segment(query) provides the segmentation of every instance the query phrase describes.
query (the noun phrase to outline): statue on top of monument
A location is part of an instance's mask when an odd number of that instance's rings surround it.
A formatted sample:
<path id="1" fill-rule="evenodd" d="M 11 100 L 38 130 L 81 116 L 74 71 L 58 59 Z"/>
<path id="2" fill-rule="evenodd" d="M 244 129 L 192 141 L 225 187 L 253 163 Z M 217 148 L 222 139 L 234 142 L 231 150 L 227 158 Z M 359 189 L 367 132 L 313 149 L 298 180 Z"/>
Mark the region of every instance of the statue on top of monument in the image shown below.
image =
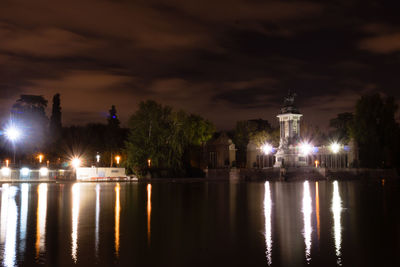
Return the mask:
<path id="1" fill-rule="evenodd" d="M 297 94 L 293 92 L 290 90 L 289 89 L 288 94 L 285 98 L 284 96 L 284 106 L 286 107 L 295 105 L 294 104 L 294 100 L 297 95 Z"/>
<path id="2" fill-rule="evenodd" d="M 288 91 L 288 95 L 285 97 L 284 98 L 283 108 L 281 109 L 281 113 L 299 113 L 298 109 L 297 108 L 294 104 L 295 97 L 298 95 L 290 90 Z"/>

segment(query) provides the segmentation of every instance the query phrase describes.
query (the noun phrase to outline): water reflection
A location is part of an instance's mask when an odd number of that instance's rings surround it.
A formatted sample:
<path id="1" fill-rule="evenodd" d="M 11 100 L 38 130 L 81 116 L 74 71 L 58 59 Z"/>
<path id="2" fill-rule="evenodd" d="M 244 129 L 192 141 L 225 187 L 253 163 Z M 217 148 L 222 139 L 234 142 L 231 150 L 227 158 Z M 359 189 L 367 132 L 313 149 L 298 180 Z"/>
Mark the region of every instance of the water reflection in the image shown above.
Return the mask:
<path id="1" fill-rule="evenodd" d="M 75 183 L 72 187 L 72 231 L 71 235 L 72 241 L 71 248 L 72 246 L 71 255 L 74 262 L 75 264 L 77 260 L 77 252 L 78 246 L 77 242 L 78 236 L 78 225 L 79 215 L 80 195 L 80 183 Z"/>
<path id="2" fill-rule="evenodd" d="M 120 184 L 118 183 L 115 187 L 116 196 L 115 203 L 115 253 L 118 258 L 119 256 L 119 252 L 120 240 L 119 242 L 120 234 Z"/>
<path id="3" fill-rule="evenodd" d="M 36 241 L 35 245 L 36 251 L 36 259 L 38 259 L 40 254 L 44 251 L 45 237 L 46 224 L 47 206 L 47 184 L 43 183 L 39 185 L 37 190 L 38 196 L 37 215 L 36 213 L 37 218 L 36 227 Z"/>
<path id="4" fill-rule="evenodd" d="M 2 196 L 1 207 L 0 232 L 0 240 L 1 244 L 4 244 L 6 235 L 7 217 L 8 200 L 9 196 L 9 185 L 7 184 L 3 184 L 2 187 Z"/>
<path id="5" fill-rule="evenodd" d="M 150 244 L 151 236 L 151 194 L 152 188 L 151 184 L 148 184 L 147 187 L 147 230 L 148 244 Z"/>
<path id="6" fill-rule="evenodd" d="M 272 207 L 271 194 L 269 181 L 265 182 L 264 208 L 265 228 L 265 232 L 266 252 L 266 256 L 268 265 L 272 265 L 272 238 L 271 219 L 271 215 Z"/>
<path id="7" fill-rule="evenodd" d="M 19 233 L 20 245 L 20 251 L 24 251 L 26 247 L 26 236 L 27 222 L 28 208 L 28 204 L 29 184 L 22 184 L 21 187 L 21 196 L 20 205 L 21 209 L 20 214 L 20 229 Z"/>
<path id="8" fill-rule="evenodd" d="M 302 210 L 303 214 L 304 228 L 303 232 L 305 245 L 305 254 L 307 263 L 309 263 L 311 259 L 311 239 L 312 229 L 311 222 L 312 206 L 312 202 L 310 194 L 309 185 L 308 181 L 305 181 L 303 187 L 303 206 Z"/>
<path id="9" fill-rule="evenodd" d="M 96 186 L 96 205 L 95 230 L 95 244 L 96 258 L 98 257 L 99 243 L 99 229 L 100 211 L 100 186 L 98 183 Z"/>
<path id="10" fill-rule="evenodd" d="M 334 224 L 333 228 L 334 232 L 335 247 L 335 251 L 337 259 L 337 263 L 340 267 L 342 265 L 341 260 L 341 244 L 342 240 L 341 231 L 341 217 L 342 203 L 341 198 L 339 193 L 338 182 L 334 180 L 333 185 L 332 209 Z"/>
<path id="11" fill-rule="evenodd" d="M 319 186 L 318 182 L 315 182 L 315 188 L 316 194 L 315 192 L 316 211 L 317 228 L 317 232 L 318 242 L 320 239 L 320 212 L 319 195 Z"/>
<path id="12" fill-rule="evenodd" d="M 3 197 L 2 195 L 1 216 L 1 224 L 2 242 L 4 242 L 4 253 L 3 262 L 4 266 L 15 266 L 16 260 L 16 245 L 17 225 L 17 221 L 18 215 L 17 206 L 15 201 L 15 197 L 17 190 L 17 188 L 13 186 L 3 185 L 2 190 Z"/>

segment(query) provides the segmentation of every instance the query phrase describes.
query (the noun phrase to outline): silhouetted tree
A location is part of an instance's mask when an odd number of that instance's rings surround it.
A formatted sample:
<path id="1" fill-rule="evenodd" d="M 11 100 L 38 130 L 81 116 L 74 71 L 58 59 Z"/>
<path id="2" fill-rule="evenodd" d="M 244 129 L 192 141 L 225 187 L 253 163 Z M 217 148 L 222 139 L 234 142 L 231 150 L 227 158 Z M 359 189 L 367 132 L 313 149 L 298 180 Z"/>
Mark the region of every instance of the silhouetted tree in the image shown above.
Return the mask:
<path id="1" fill-rule="evenodd" d="M 357 102 L 354 117 L 354 121 L 351 128 L 351 133 L 358 145 L 359 149 L 359 155 L 361 166 L 368 167 L 393 167 L 399 151 L 396 149 L 398 146 L 398 125 L 395 120 L 395 114 L 398 108 L 393 97 L 382 98 L 379 94 L 362 96 Z"/>
<path id="2" fill-rule="evenodd" d="M 354 115 L 352 113 L 346 112 L 345 113 L 341 113 L 337 115 L 337 117 L 330 120 L 330 122 L 329 126 L 335 130 L 331 133 L 332 137 L 345 143 L 348 143 L 350 139 L 351 125 L 352 127 Z"/>
<path id="3" fill-rule="evenodd" d="M 60 138 L 62 129 L 62 118 L 60 98 L 60 94 L 56 93 L 53 97 L 52 112 L 50 120 L 50 134 L 53 141 L 57 141 Z"/>
<path id="4" fill-rule="evenodd" d="M 110 159 L 110 167 L 112 166 L 114 161 L 114 157 L 117 153 L 121 153 L 122 146 L 124 141 L 121 137 L 121 133 L 120 122 L 117 116 L 116 106 L 112 105 L 107 118 L 107 123 L 108 121 L 106 134 L 107 140 L 106 139 L 107 149 L 107 153 L 109 153 Z"/>
<path id="5" fill-rule="evenodd" d="M 32 153 L 33 151 L 42 149 L 45 143 L 47 135 L 47 129 L 48 119 L 46 115 L 45 110 L 47 106 L 47 100 L 43 96 L 33 95 L 21 95 L 20 97 L 12 107 L 11 112 L 11 116 L 13 123 L 18 125 L 18 127 L 22 129 L 23 133 L 23 138 L 21 139 L 19 147 L 23 149 L 24 152 L 28 153 Z"/>

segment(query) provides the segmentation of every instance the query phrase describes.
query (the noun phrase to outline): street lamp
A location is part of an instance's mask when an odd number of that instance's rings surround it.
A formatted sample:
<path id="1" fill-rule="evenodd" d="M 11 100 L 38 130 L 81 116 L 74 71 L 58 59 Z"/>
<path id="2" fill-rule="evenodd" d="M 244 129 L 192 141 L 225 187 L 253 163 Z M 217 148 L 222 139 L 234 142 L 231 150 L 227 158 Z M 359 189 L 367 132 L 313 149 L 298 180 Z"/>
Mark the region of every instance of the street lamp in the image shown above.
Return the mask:
<path id="1" fill-rule="evenodd" d="M 79 168 L 81 164 L 81 160 L 78 158 L 76 157 L 72 159 L 72 165 L 75 169 Z"/>
<path id="2" fill-rule="evenodd" d="M 12 125 L 9 126 L 9 127 L 5 129 L 5 134 L 6 138 L 10 140 L 12 144 L 13 148 L 13 159 L 14 165 L 16 162 L 16 158 L 15 160 L 16 155 L 16 151 L 15 142 L 19 140 L 21 136 L 21 133 L 19 129 Z"/>
<path id="3" fill-rule="evenodd" d="M 335 154 L 337 154 L 340 150 L 341 147 L 340 144 L 336 143 L 338 142 L 333 142 L 330 146 L 330 150 Z"/>
<path id="4" fill-rule="evenodd" d="M 306 156 L 310 154 L 312 152 L 313 148 L 313 147 L 310 143 L 304 142 L 302 144 L 301 142 L 299 149 L 300 147 L 300 152 L 304 155 Z"/>
<path id="5" fill-rule="evenodd" d="M 100 161 L 100 155 L 101 154 L 97 153 L 96 158 L 96 162 L 99 163 Z"/>
<path id="6" fill-rule="evenodd" d="M 270 154 L 273 150 L 273 148 L 271 144 L 265 143 L 267 144 L 262 145 L 261 148 L 265 155 L 266 155 Z"/>
<path id="7" fill-rule="evenodd" d="M 120 157 L 118 154 L 115 158 L 117 165 L 119 165 L 121 157 Z"/>
<path id="8" fill-rule="evenodd" d="M 39 163 L 42 163 L 44 156 L 43 154 L 40 154 L 38 155 Z"/>

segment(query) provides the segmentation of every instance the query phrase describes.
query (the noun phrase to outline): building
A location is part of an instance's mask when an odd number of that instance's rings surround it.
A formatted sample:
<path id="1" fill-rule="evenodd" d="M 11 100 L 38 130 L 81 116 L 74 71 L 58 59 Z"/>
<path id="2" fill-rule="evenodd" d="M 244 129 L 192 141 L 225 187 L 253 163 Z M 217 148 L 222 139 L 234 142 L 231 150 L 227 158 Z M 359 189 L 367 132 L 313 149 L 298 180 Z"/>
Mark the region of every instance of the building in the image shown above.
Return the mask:
<path id="1" fill-rule="evenodd" d="M 224 132 L 215 135 L 211 140 L 207 142 L 206 151 L 207 158 L 208 164 L 208 168 L 224 168 L 235 167 L 236 163 L 236 150 L 235 145 L 230 137 Z"/>

